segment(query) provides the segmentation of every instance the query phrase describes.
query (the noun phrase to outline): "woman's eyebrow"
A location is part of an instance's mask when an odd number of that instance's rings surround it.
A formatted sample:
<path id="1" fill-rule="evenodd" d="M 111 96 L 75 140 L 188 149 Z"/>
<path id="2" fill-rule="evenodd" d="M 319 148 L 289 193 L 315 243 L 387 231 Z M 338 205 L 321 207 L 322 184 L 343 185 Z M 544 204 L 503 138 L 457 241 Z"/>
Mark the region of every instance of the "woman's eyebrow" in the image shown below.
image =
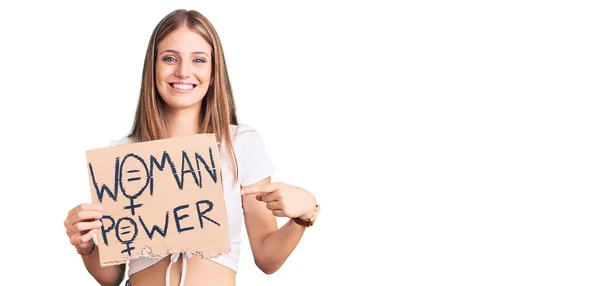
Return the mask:
<path id="1" fill-rule="evenodd" d="M 179 54 L 179 52 L 175 50 L 169 49 L 168 50 L 164 50 L 164 51 L 159 54 L 161 54 L 169 52 L 175 53 Z M 208 54 L 204 52 L 200 51 L 194 51 L 196 52 L 192 52 L 192 54 L 203 54 L 207 56 L 208 56 Z"/>

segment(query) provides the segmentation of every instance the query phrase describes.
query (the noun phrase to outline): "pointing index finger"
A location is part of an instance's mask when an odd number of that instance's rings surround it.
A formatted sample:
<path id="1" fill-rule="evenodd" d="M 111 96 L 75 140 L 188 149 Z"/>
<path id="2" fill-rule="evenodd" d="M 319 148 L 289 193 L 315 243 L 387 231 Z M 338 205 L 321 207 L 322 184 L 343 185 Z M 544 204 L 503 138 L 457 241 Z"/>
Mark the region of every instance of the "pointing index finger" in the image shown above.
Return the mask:
<path id="1" fill-rule="evenodd" d="M 264 188 L 257 186 L 251 186 L 244 188 L 241 190 L 241 194 L 242 196 L 249 195 L 257 194 L 262 193 L 260 192 L 264 190 Z"/>
<path id="2" fill-rule="evenodd" d="M 244 197 L 244 195 L 263 194 L 272 192 L 277 190 L 278 189 L 278 185 L 274 183 L 260 186 L 253 185 L 242 189 L 241 193 Z"/>

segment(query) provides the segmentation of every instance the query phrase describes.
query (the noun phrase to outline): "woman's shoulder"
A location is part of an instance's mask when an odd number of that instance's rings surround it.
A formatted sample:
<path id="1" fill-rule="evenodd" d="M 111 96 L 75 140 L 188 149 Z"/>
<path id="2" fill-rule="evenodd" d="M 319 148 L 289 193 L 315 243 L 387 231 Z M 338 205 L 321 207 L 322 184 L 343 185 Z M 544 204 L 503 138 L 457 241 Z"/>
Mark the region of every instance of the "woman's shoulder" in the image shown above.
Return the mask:
<path id="1" fill-rule="evenodd" d="M 262 140 L 259 131 L 253 126 L 246 124 L 239 124 L 237 125 L 230 125 L 231 137 L 234 144 L 247 144 L 254 141 L 258 140 Z"/>
<path id="2" fill-rule="evenodd" d="M 248 132 L 257 132 L 257 131 L 253 126 L 246 124 L 241 124 L 241 123 L 237 125 L 230 125 L 230 131 L 233 137 L 237 136 L 238 135 L 242 135 Z"/>

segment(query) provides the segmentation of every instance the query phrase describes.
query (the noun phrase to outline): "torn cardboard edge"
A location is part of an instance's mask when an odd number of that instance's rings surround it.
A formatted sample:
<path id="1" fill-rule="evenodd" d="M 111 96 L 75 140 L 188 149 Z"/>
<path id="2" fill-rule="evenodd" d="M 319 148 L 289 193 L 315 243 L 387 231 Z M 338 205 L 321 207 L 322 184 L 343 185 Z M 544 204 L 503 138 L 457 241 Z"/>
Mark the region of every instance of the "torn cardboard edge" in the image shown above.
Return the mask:
<path id="1" fill-rule="evenodd" d="M 171 255 L 175 253 L 182 253 L 189 252 L 196 256 L 198 256 L 203 259 L 207 259 L 216 258 L 221 255 L 229 253 L 232 250 L 229 244 L 221 249 L 214 249 L 207 251 L 200 250 L 188 251 L 180 249 L 181 250 L 173 250 L 169 249 L 163 254 L 157 253 L 153 253 L 151 249 L 148 245 L 141 246 L 141 250 L 139 254 L 126 259 L 100 262 L 101 267 L 111 266 L 125 264 L 132 260 L 144 258 L 162 259 Z M 220 243 L 223 241 L 215 241 L 215 243 Z"/>

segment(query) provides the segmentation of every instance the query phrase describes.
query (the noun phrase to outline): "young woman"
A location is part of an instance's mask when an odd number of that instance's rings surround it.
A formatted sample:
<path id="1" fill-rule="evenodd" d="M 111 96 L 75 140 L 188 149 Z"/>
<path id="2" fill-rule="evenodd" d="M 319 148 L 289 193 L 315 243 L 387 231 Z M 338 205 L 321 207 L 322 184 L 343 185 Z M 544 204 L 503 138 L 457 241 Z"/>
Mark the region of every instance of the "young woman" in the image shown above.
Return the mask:
<path id="1" fill-rule="evenodd" d="M 139 101 L 131 134 L 110 144 L 116 145 L 204 133 L 214 133 L 220 142 L 223 184 L 230 231 L 231 251 L 218 257 L 203 259 L 189 253 L 177 253 L 159 258 L 141 258 L 129 261 L 128 285 L 235 285 L 240 248 L 240 237 L 242 218 L 245 223 L 255 264 L 265 273 L 270 274 L 278 270 L 296 247 L 306 228 L 314 223 L 319 210 L 315 196 L 304 189 L 280 182 L 272 183 L 270 178 L 273 168 L 258 132 L 238 122 L 223 51 L 219 38 L 212 24 L 197 11 L 175 10 L 161 20 L 155 28 L 148 45 L 145 61 Z M 100 206 L 92 204 L 81 204 L 70 210 L 65 222 L 66 231 L 71 243 L 80 255 L 89 273 L 102 285 L 119 285 L 125 278 L 125 264 L 100 268 L 98 251 L 93 239 L 101 225 L 102 212 Z M 275 217 L 289 217 L 290 221 L 279 229 Z"/>

